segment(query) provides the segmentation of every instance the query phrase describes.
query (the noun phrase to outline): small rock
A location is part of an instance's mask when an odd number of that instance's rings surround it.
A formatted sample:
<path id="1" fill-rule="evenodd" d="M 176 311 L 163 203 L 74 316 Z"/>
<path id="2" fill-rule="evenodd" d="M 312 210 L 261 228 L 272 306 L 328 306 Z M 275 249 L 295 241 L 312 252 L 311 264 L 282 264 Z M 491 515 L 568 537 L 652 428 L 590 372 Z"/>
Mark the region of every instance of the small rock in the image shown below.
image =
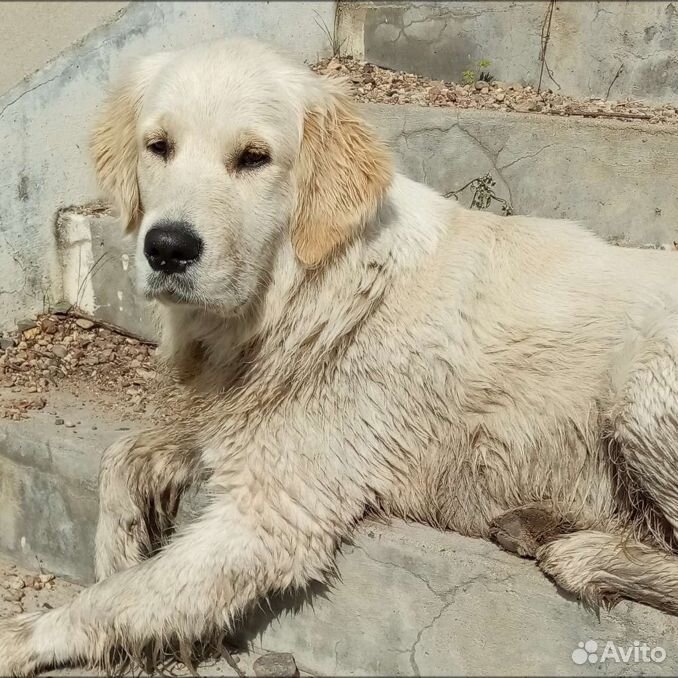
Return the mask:
<path id="1" fill-rule="evenodd" d="M 62 359 L 66 357 L 68 350 L 65 346 L 61 345 L 55 345 L 52 349 L 52 354 L 56 356 L 57 357 Z"/>
<path id="2" fill-rule="evenodd" d="M 44 584 L 51 582 L 55 579 L 55 575 L 53 574 L 47 573 L 43 573 L 38 576 L 38 577 L 40 581 Z"/>
<path id="3" fill-rule="evenodd" d="M 0 337 L 0 349 L 3 350 L 7 350 L 14 347 L 15 346 L 15 342 L 13 338 L 9 337 Z"/>
<path id="4" fill-rule="evenodd" d="M 74 428 L 75 426 L 75 424 L 73 422 L 69 421 L 65 421 L 64 423 L 66 428 Z"/>
<path id="5" fill-rule="evenodd" d="M 480 91 L 487 87 L 487 82 L 478 80 L 480 81 L 475 81 L 475 89 Z"/>
<path id="6" fill-rule="evenodd" d="M 56 418 L 54 423 L 58 426 L 59 425 L 64 425 L 64 423 L 65 423 L 63 418 Z"/>
<path id="7" fill-rule="evenodd" d="M 24 583 L 27 588 L 32 588 L 34 585 L 36 581 L 36 577 L 32 575 L 25 575 L 23 578 Z"/>
<path id="8" fill-rule="evenodd" d="M 43 332 L 47 334 L 55 334 L 57 330 L 58 326 L 56 319 L 52 318 L 44 318 L 41 324 Z"/>
<path id="9" fill-rule="evenodd" d="M 515 103 L 513 106 L 513 108 L 516 112 L 525 113 L 536 110 L 536 100 L 530 99 L 524 101 Z"/>
<path id="10" fill-rule="evenodd" d="M 8 587 L 9 589 L 18 590 L 22 589 L 26 586 L 23 580 L 18 578 L 16 578 L 11 580 L 10 579 Z"/>
<path id="11" fill-rule="evenodd" d="M 78 318 L 76 321 L 76 325 L 83 329 L 88 330 L 93 328 L 95 324 L 94 322 L 85 318 Z"/>
<path id="12" fill-rule="evenodd" d="M 254 674 L 257 678 L 290 677 L 299 677 L 299 672 L 292 653 L 270 653 L 259 658 L 254 662 L 252 667 Z"/>
<path id="13" fill-rule="evenodd" d="M 505 99 L 505 93 L 503 92 L 497 92 L 499 93 L 495 94 L 495 101 L 499 102 L 503 102 Z"/>
<path id="14" fill-rule="evenodd" d="M 36 321 L 33 319 L 23 319 L 17 322 L 17 329 L 22 333 L 27 331 L 36 327 Z"/>
<path id="15" fill-rule="evenodd" d="M 67 315 L 73 305 L 68 302 L 63 301 L 59 302 L 52 307 L 51 312 L 57 315 Z"/>
<path id="16" fill-rule="evenodd" d="M 30 328 L 22 332 L 22 338 L 29 340 L 36 338 L 41 332 L 40 328 L 36 326 L 37 327 Z"/>

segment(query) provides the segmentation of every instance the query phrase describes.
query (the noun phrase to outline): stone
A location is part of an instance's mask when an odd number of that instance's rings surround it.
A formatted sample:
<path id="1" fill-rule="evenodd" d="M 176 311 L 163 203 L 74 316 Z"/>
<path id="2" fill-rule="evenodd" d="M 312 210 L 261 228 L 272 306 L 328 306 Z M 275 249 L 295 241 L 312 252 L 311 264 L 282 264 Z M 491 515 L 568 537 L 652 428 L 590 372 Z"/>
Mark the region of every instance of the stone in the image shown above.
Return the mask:
<path id="1" fill-rule="evenodd" d="M 51 309 L 51 312 L 57 315 L 67 315 L 70 311 L 73 305 L 68 302 L 64 301 L 56 303 Z"/>
<path id="2" fill-rule="evenodd" d="M 52 349 L 52 354 L 61 359 L 65 358 L 68 352 L 68 350 L 65 346 L 59 345 L 55 345 Z"/>
<path id="3" fill-rule="evenodd" d="M 15 340 L 10 337 L 0 337 L 0 350 L 7 350 L 15 346 Z"/>
<path id="4" fill-rule="evenodd" d="M 291 678 L 298 678 L 299 672 L 294 658 L 291 653 L 270 653 L 256 659 L 253 665 L 253 669 L 254 673 L 257 678 L 274 678 L 278 677 Z"/>
<path id="5" fill-rule="evenodd" d="M 57 417 L 54 422 L 56 426 L 63 425 L 65 423 L 63 418 L 59 418 Z"/>
<path id="6" fill-rule="evenodd" d="M 36 319 L 27 318 L 18 321 L 16 326 L 19 332 L 23 333 L 27 331 L 36 327 Z"/>
<path id="7" fill-rule="evenodd" d="M 83 329 L 88 330 L 93 328 L 95 324 L 94 322 L 88 319 L 84 318 L 77 318 L 75 322 L 77 326 Z"/>
<path id="8" fill-rule="evenodd" d="M 520 113 L 525 113 L 537 110 L 537 104 L 536 99 L 531 98 L 524 101 L 513 103 L 513 110 Z"/>
<path id="9" fill-rule="evenodd" d="M 43 319 L 41 325 L 42 331 L 48 335 L 55 334 L 58 328 L 58 323 L 56 319 L 47 317 Z"/>

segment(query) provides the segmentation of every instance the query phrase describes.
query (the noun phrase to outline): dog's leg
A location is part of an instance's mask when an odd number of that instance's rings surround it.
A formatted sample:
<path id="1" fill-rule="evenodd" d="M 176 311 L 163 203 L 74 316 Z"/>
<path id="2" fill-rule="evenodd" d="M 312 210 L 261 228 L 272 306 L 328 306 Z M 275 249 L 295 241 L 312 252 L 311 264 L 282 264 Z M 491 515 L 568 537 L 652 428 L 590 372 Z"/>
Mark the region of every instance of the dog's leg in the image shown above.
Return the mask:
<path id="1" fill-rule="evenodd" d="M 199 455 L 185 439 L 181 439 L 178 432 L 153 430 L 148 430 L 120 439 L 103 453 L 99 478 L 100 505 L 96 539 L 96 574 L 98 581 L 139 562 L 153 553 L 167 538 L 171 532 L 181 496 L 194 480 L 199 468 Z"/>
<path id="2" fill-rule="evenodd" d="M 576 595 L 589 604 L 611 606 L 623 598 L 646 604 L 672 614 L 678 614 L 678 558 L 665 552 L 624 536 L 586 530 L 568 535 L 542 546 L 537 552 L 537 564 L 564 589 Z"/>
<path id="3" fill-rule="evenodd" d="M 675 471 L 678 466 L 678 318 L 670 316 L 654 322 L 626 349 L 617 373 L 617 394 L 612 413 L 611 422 L 613 437 L 619 444 L 621 454 L 629 475 L 669 523 L 674 535 L 678 540 L 678 484 Z"/>
<path id="4" fill-rule="evenodd" d="M 545 544 L 571 532 L 575 529 L 573 521 L 559 514 L 550 503 L 542 502 L 525 505 L 505 512 L 495 518 L 490 525 L 490 537 L 505 550 L 516 554 L 522 557 L 535 558 L 539 548 Z"/>
<path id="5" fill-rule="evenodd" d="M 172 543 L 151 558 L 117 573 L 85 590 L 69 605 L 40 614 L 23 615 L 0 623 L 0 675 L 26 675 L 55 664 L 68 663 L 105 665 L 114 648 L 121 648 L 131 656 L 142 656 L 151 648 L 161 649 L 164 644 L 182 640 L 187 648 L 195 641 L 220 631 L 256 600 L 273 592 L 303 586 L 312 580 L 321 579 L 331 567 L 338 538 L 346 532 L 345 516 L 337 523 L 336 506 L 323 509 L 317 498 L 309 505 L 299 504 L 287 497 L 268 498 L 235 485 L 229 494 L 216 496 L 200 518 L 177 535 Z M 282 507 L 290 509 L 281 515 Z"/>

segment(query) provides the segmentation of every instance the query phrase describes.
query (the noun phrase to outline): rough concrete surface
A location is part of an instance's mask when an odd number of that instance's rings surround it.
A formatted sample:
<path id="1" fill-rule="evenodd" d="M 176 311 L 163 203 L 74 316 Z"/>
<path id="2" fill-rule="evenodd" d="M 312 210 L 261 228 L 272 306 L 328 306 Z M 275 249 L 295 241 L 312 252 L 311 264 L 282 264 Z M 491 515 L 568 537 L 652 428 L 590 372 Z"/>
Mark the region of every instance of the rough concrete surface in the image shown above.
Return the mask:
<path id="1" fill-rule="evenodd" d="M 382 65 L 458 82 L 466 70 L 491 72 L 497 79 L 537 85 L 542 74 L 544 87 L 575 96 L 620 97 L 630 96 L 658 101 L 673 101 L 678 93 L 678 57 L 676 51 L 678 36 L 678 7 L 670 1 L 634 2 L 597 1 L 552 3 L 543 1 L 529 2 L 505 2 L 501 0 L 422 2 L 403 0 L 377 1 L 340 2 L 339 36 L 345 51 Z M 550 36 L 545 42 L 546 68 L 541 63 L 542 30 Z M 487 61 L 490 65 L 480 66 L 479 61 Z"/>
<path id="2" fill-rule="evenodd" d="M 605 238 L 620 237 L 634 244 L 672 241 L 678 235 L 678 206 L 673 198 L 673 188 L 678 171 L 678 128 L 616 121 L 478 111 L 379 105 L 374 104 L 363 108 L 379 133 L 392 145 L 404 173 L 445 193 L 460 188 L 470 180 L 489 171 L 497 182 L 495 193 L 511 203 L 514 213 L 538 216 L 579 220 Z"/>
<path id="3" fill-rule="evenodd" d="M 612 611 L 597 614 L 562 596 L 532 563 L 504 553 L 492 544 L 397 521 L 387 525 L 366 521 L 351 543 L 344 544 L 338 559 L 339 578 L 328 588 L 317 586 L 311 596 L 273 600 L 270 608 L 250 616 L 234 641 L 241 646 L 248 644 L 256 652 L 292 652 L 300 669 L 315 675 L 675 675 L 678 670 L 678 620 L 642 606 L 623 602 Z M 96 518 L 96 473 L 101 449 L 123 431 L 140 423 L 115 421 L 108 411 L 53 393 L 46 408 L 17 423 L 0 419 L 0 551 L 33 570 L 38 562 L 47 570 L 80 581 L 91 581 L 93 532 Z M 573 663 L 572 652 L 591 639 L 603 650 L 608 641 L 625 650 L 637 643 L 664 649 L 667 658 L 661 663 L 616 663 L 613 659 L 580 665 Z M 71 430 L 54 427 L 54 411 L 81 423 Z"/>
<path id="4" fill-rule="evenodd" d="M 178 49 L 204 41 L 230 35 L 243 35 L 270 41 L 301 59 L 314 60 L 330 53 L 330 43 L 321 25 L 333 26 L 335 5 L 331 0 L 319 0 L 310 2 L 150 2 L 130 3 L 114 21 L 97 28 L 34 74 L 0 97 L 0 305 L 0 330 L 12 326 L 17 319 L 41 311 L 49 301 L 58 301 L 61 296 L 59 263 L 54 245 L 54 222 L 58 210 L 69 205 L 88 203 L 98 195 L 88 152 L 88 138 L 110 82 L 133 57 L 166 49 Z"/>
<path id="5" fill-rule="evenodd" d="M 2 25 L 2 39 L 0 43 L 0 93 L 3 93 L 22 79 L 45 65 L 49 60 L 102 23 L 112 20 L 118 12 L 126 7 L 128 2 L 113 1 L 65 2 L 14 2 L 2 1 L 0 5 L 0 25 Z"/>

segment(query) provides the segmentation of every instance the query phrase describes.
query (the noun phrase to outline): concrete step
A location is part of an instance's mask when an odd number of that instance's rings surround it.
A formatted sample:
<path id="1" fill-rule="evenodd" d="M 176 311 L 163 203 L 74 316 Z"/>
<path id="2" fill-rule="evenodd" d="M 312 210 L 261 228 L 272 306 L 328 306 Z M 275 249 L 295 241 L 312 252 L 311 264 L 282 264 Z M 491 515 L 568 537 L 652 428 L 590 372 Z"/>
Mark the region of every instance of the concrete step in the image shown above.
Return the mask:
<path id="1" fill-rule="evenodd" d="M 431 107 L 362 104 L 361 109 L 393 150 L 397 163 L 404 173 L 445 193 L 458 190 L 473 180 L 489 174 L 495 182 L 494 195 L 509 203 L 514 213 L 578 220 L 603 237 L 630 245 L 670 243 L 678 238 L 678 203 L 673 199 L 678 167 L 678 127 L 644 123 Z M 156 334 L 147 308 L 135 293 L 133 278 L 134 262 L 133 241 L 123 238 L 114 218 L 99 207 L 86 206 L 63 211 L 57 222 L 65 298 L 103 319 L 148 337 Z M 473 192 L 469 187 L 458 195 L 461 202 L 469 207 Z M 490 209 L 501 212 L 502 201 L 493 201 Z"/>
<path id="2" fill-rule="evenodd" d="M 388 67 L 457 82 L 461 82 L 465 71 L 489 71 L 499 80 L 536 86 L 541 78 L 543 87 L 569 95 L 585 97 L 637 98 L 668 102 L 675 101 L 678 94 L 676 43 L 678 11 L 671 2 L 505 2 L 501 0 L 418 2 L 399 0 L 384 2 L 353 0 L 339 2 L 337 41 L 343 52 Z M 539 58 L 545 43 L 546 66 Z"/>
<path id="3" fill-rule="evenodd" d="M 678 620 L 645 607 L 624 601 L 612 611 L 596 614 L 563 597 L 532 563 L 507 554 L 489 543 L 398 521 L 387 524 L 365 521 L 352 542 L 344 544 L 338 559 L 339 577 L 330 588 L 316 587 L 310 596 L 273 600 L 271 609 L 250 617 L 235 639 L 256 651 L 292 651 L 301 669 L 315 675 L 640 675 L 675 675 L 678 670 Z M 126 429 L 138 427 L 140 422 L 117 420 L 108 409 L 57 392 L 48 395 L 47 407 L 20 421 L 0 420 L 0 552 L 33 569 L 38 559 L 48 570 L 81 582 L 91 581 L 93 540 L 97 506 L 96 479 L 100 451 Z M 636 643 L 663 649 L 667 657 L 660 663 L 614 662 L 616 649 L 603 650 L 609 642 L 625 651 Z M 572 653 L 588 640 L 598 643 L 597 662 L 576 664 Z M 79 423 L 72 429 L 54 426 L 54 413 Z"/>

